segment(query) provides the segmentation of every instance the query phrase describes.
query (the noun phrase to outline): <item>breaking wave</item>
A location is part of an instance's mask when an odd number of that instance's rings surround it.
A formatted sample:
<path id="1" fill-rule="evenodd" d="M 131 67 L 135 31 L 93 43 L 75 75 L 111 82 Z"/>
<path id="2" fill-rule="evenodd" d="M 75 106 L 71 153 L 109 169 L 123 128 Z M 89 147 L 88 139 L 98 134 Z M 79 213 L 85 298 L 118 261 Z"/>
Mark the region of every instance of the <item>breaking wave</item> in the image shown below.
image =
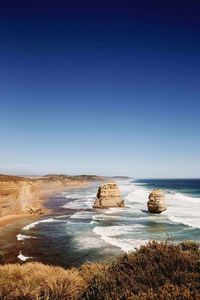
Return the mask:
<path id="1" fill-rule="evenodd" d="M 27 261 L 25 260 L 29 259 L 33 257 L 30 257 L 23 255 L 21 251 L 20 251 L 19 255 L 17 257 L 22 261 Z"/>
<path id="2" fill-rule="evenodd" d="M 42 223 L 46 223 L 61 222 L 68 222 L 64 220 L 60 220 L 55 218 L 48 218 L 50 219 L 46 219 L 37 221 L 25 226 L 22 230 L 31 230 L 29 229 L 33 228 Z"/>
<path id="3" fill-rule="evenodd" d="M 37 237 L 24 235 L 22 234 L 18 234 L 17 236 L 17 240 L 20 241 L 22 241 L 28 239 L 33 239 L 31 238 L 35 239 Z"/>
<path id="4" fill-rule="evenodd" d="M 93 230 L 94 233 L 100 236 L 101 239 L 110 244 L 117 247 L 121 248 L 121 250 L 126 252 L 129 251 L 133 250 L 137 247 L 141 245 L 146 243 L 148 240 L 136 239 L 126 238 L 126 235 L 135 232 L 136 230 L 140 230 L 146 226 L 140 225 L 128 225 L 126 226 L 110 226 L 106 227 L 102 226 L 96 226 Z"/>

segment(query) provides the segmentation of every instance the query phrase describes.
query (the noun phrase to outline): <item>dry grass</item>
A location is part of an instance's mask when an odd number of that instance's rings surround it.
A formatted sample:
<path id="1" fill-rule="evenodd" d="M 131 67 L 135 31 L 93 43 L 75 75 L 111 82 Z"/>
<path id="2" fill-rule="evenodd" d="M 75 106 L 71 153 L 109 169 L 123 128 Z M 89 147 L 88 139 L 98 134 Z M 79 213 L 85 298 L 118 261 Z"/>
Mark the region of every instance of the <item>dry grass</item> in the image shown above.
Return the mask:
<path id="1" fill-rule="evenodd" d="M 21 266 L 19 265 L 12 265 L 10 264 L 0 267 L 0 299 L 5 300 L 20 299 L 34 299 L 38 300 L 45 299 L 45 300 L 52 299 L 59 300 L 70 299 L 70 300 L 77 299 L 81 295 L 85 288 L 86 284 L 84 280 L 80 275 L 77 269 L 64 270 L 63 268 L 57 267 L 48 266 L 38 263 L 28 263 Z"/>
<path id="2" fill-rule="evenodd" d="M 174 245 L 169 243 L 162 243 L 152 242 L 147 245 L 134 252 L 120 256 L 109 264 L 101 264 L 97 263 L 89 264 L 85 264 L 79 269 L 74 269 L 65 270 L 59 267 L 48 266 L 38 263 L 29 263 L 22 265 L 9 265 L 0 266 L 0 300 L 7 300 L 17 299 L 24 300 L 75 300 L 81 299 L 94 300 L 126 300 L 175 300 L 200 299 L 200 256 L 199 245 L 191 242 L 185 242 L 178 245 Z"/>
<path id="3" fill-rule="evenodd" d="M 109 265 L 108 264 L 92 263 L 84 263 L 79 270 L 82 277 L 88 283 L 92 281 L 94 277 L 99 276 L 103 273 L 104 274 L 108 269 Z"/>

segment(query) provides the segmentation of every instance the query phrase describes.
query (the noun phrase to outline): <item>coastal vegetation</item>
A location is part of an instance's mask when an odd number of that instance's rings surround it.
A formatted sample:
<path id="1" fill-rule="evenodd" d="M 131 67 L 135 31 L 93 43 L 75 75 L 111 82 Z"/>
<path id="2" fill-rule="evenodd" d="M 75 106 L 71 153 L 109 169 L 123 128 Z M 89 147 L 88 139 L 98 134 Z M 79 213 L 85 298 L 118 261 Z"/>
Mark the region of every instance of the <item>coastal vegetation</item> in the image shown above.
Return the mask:
<path id="1" fill-rule="evenodd" d="M 160 243 L 152 241 L 136 250 L 118 257 L 109 263 L 87 263 L 78 268 L 73 268 L 66 270 L 60 267 L 44 265 L 40 263 L 26 263 L 23 265 L 11 264 L 0 266 L 0 299 L 5 300 L 20 299 L 29 300 L 34 299 L 38 300 L 47 299 L 61 300 L 68 299 L 74 300 L 82 299 L 89 300 L 112 299 L 116 300 L 121 299 L 133 300 L 140 299 L 144 300 L 193 299 L 200 299 L 200 245 L 193 242 L 183 242 L 179 244 L 174 244 L 171 242 Z"/>

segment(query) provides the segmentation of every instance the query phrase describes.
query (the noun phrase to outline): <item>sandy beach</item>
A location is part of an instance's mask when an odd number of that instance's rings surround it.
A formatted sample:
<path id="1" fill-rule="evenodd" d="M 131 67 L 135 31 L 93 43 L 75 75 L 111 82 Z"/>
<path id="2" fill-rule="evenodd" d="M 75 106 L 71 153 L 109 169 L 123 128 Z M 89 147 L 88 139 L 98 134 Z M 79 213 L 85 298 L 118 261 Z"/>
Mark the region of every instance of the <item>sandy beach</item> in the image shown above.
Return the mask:
<path id="1" fill-rule="evenodd" d="M 22 246 L 21 237 L 18 236 L 22 229 L 26 226 L 34 222 L 37 222 L 41 219 L 43 219 L 57 215 L 63 214 L 63 211 L 60 211 L 60 205 L 62 206 L 63 199 L 60 199 L 57 195 L 63 192 L 84 188 L 95 180 L 100 179 L 93 176 L 74 176 L 53 175 L 36 178 L 37 179 L 13 176 L 0 175 L 0 254 L 2 254 L 7 263 L 11 263 L 20 262 L 18 257 Z M 41 239 L 30 240 L 30 249 L 37 249 Z M 32 252 L 32 256 L 37 257 L 37 252 L 36 250 Z M 31 242 L 35 243 L 34 248 Z"/>
<path id="2" fill-rule="evenodd" d="M 25 219 L 29 218 L 29 217 L 33 218 L 34 216 L 30 214 L 19 213 L 17 214 L 13 213 L 13 214 L 2 216 L 0 216 L 0 230 L 5 227 L 5 226 L 10 225 L 16 221 L 24 218 Z M 44 212 L 39 216 L 47 215 L 51 212 L 45 208 L 45 203 L 48 202 L 48 198 L 57 192 L 73 188 L 79 188 L 83 186 L 83 184 L 77 184 L 75 185 L 67 187 L 69 188 L 62 189 L 57 188 L 53 189 L 50 191 L 46 192 L 43 198 L 41 199 L 40 200 L 40 204 L 42 207 Z M 40 214 L 35 214 L 35 217 L 38 217 L 39 215 Z"/>
<path id="3" fill-rule="evenodd" d="M 25 217 L 27 218 L 27 215 L 21 214 L 13 214 L 9 215 L 0 217 L 0 230 L 4 227 L 8 225 L 13 223 L 14 222 L 19 219 L 21 219 Z"/>
<path id="4" fill-rule="evenodd" d="M 57 199 L 53 196 L 59 191 L 57 190 L 63 191 L 63 187 L 59 189 L 53 189 L 45 195 L 45 197 L 41 199 L 40 204 L 42 206 L 44 213 L 40 215 L 41 214 L 33 214 L 15 213 L 0 217 L 0 252 L 4 257 L 5 261 L 8 263 L 14 263 L 19 262 L 18 256 L 21 248 L 21 244 L 17 237 L 20 232 L 24 226 L 26 226 L 31 223 L 35 222 L 43 218 L 48 218 L 48 215 L 54 214 L 54 206 L 48 206 L 49 199 Z M 69 187 L 64 189 L 64 190 L 73 189 L 73 187 Z M 55 202 L 55 208 L 57 208 L 57 204 Z M 35 239 L 36 243 L 39 241 Z"/>
<path id="5" fill-rule="evenodd" d="M 52 209 L 48 209 L 45 205 L 49 197 L 56 193 L 70 189 L 79 188 L 88 185 L 91 181 L 97 179 L 92 176 L 74 176 L 52 175 L 41 177 L 33 178 L 2 175 L 0 177 L 0 229 L 18 220 L 23 218 L 27 218 L 31 216 L 32 218 L 53 213 Z"/>

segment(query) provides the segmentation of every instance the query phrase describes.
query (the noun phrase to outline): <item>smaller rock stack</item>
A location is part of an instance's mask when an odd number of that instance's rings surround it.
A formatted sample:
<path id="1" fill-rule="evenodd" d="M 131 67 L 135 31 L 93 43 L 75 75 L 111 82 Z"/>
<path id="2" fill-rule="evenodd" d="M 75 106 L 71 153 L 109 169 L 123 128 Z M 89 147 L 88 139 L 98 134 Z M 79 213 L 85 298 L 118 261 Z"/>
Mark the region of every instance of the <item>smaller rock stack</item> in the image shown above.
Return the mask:
<path id="1" fill-rule="evenodd" d="M 149 212 L 154 213 L 160 213 L 166 210 L 167 210 L 167 206 L 165 201 L 165 197 L 162 191 L 160 190 L 154 190 L 150 193 L 149 197 L 149 201 L 147 202 L 148 210 Z"/>
<path id="2" fill-rule="evenodd" d="M 119 189 L 116 183 L 112 182 L 113 183 L 106 183 L 100 186 L 99 187 L 97 193 L 96 201 L 95 202 L 93 208 L 100 208 L 119 207 L 124 207 L 124 201 L 121 197 Z"/>

